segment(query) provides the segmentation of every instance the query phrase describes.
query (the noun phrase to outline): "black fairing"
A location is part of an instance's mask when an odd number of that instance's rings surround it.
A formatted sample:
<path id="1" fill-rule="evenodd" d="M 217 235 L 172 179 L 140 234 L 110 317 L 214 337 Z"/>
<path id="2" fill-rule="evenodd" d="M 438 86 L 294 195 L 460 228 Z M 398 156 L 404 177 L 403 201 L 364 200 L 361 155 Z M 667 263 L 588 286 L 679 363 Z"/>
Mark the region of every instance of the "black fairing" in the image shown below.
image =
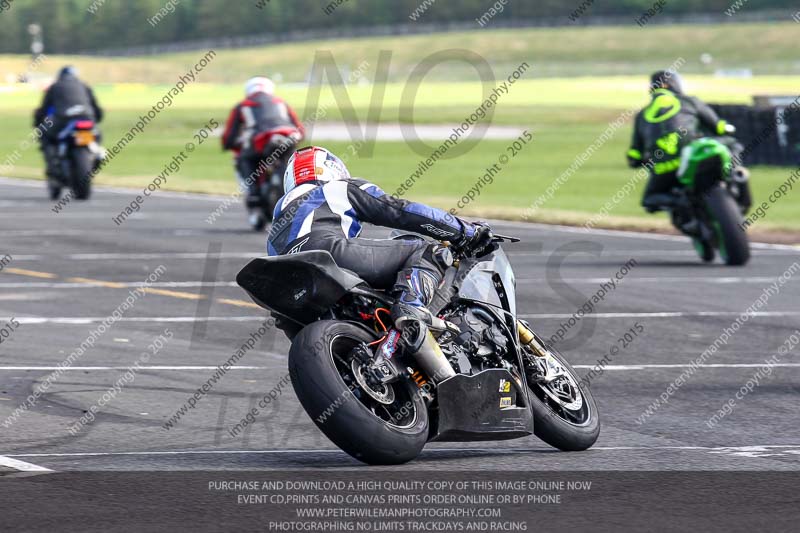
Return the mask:
<path id="1" fill-rule="evenodd" d="M 459 374 L 442 382 L 438 387 L 439 410 L 435 428 L 430 437 L 431 441 L 462 441 L 503 440 L 524 437 L 532 434 L 534 421 L 525 394 L 526 386 L 524 382 L 518 381 L 505 369 L 494 368 L 485 370 L 473 375 Z M 509 384 L 507 391 L 503 392 L 503 383 Z"/>
<path id="2" fill-rule="evenodd" d="M 303 324 L 309 323 L 317 319 L 353 288 L 365 282 L 350 272 L 341 269 L 328 251 L 310 251 L 289 255 L 259 258 L 251 261 L 237 274 L 237 282 L 257 304 Z"/>

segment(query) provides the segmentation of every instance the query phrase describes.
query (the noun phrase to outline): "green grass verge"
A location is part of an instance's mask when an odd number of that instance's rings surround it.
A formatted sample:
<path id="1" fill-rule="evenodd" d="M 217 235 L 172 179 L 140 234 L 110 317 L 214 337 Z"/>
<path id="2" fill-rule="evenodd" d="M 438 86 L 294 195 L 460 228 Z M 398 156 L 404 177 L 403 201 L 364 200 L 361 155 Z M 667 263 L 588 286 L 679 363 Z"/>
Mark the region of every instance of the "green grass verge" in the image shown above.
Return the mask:
<path id="1" fill-rule="evenodd" d="M 237 83 L 256 73 L 276 75 L 287 81 L 305 81 L 317 52 L 330 52 L 341 67 L 354 70 L 365 60 L 376 66 L 378 50 L 391 51 L 390 80 L 404 81 L 418 63 L 434 51 L 465 48 L 476 51 L 490 63 L 499 76 L 526 60 L 536 67 L 531 75 L 538 77 L 623 75 L 647 73 L 659 66 L 666 67 L 682 56 L 687 62 L 681 71 L 695 73 L 711 73 L 718 69 L 752 68 L 756 74 L 800 74 L 800 67 L 795 59 L 797 27 L 792 21 L 763 23 L 650 26 L 642 29 L 631 22 L 631 26 L 539 28 L 488 30 L 395 37 L 383 37 L 289 43 L 264 47 L 216 51 L 219 55 L 203 74 L 204 82 Z M 200 51 L 151 57 L 106 58 L 51 56 L 41 69 L 52 73 L 65 62 L 78 64 L 92 83 L 106 83 L 136 81 L 149 84 L 172 82 L 178 73 L 187 69 L 201 57 Z M 431 72 L 432 80 L 475 80 L 474 68 L 452 61 Z M 0 56 L 0 80 L 7 72 L 20 72 L 28 62 L 26 57 Z M 710 53 L 715 61 L 709 65 L 702 64 L 699 59 L 702 53 Z"/>

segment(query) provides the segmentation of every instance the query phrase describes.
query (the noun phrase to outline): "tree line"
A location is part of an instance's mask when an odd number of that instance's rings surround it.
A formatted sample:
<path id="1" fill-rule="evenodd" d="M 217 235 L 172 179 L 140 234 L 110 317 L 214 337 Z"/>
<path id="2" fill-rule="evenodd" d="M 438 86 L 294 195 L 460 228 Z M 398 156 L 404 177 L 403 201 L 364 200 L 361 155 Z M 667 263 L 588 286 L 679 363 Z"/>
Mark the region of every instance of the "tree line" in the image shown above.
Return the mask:
<path id="1" fill-rule="evenodd" d="M 565 24 L 575 23 L 574 11 L 581 6 L 581 18 L 602 15 L 631 16 L 632 20 L 658 3 L 662 5 L 665 13 L 674 15 L 697 12 L 722 14 L 735 0 L 618 0 L 599 2 L 591 0 L 240 0 L 7 0 L 8 6 L 0 12 L 0 53 L 25 53 L 30 51 L 29 24 L 40 24 L 46 53 L 70 53 L 191 40 L 261 34 L 278 34 L 288 31 L 424 23 L 465 22 L 477 20 L 493 9 L 497 20 L 512 20 L 563 17 Z M 740 10 L 746 12 L 768 9 L 795 11 L 793 0 L 749 0 Z"/>

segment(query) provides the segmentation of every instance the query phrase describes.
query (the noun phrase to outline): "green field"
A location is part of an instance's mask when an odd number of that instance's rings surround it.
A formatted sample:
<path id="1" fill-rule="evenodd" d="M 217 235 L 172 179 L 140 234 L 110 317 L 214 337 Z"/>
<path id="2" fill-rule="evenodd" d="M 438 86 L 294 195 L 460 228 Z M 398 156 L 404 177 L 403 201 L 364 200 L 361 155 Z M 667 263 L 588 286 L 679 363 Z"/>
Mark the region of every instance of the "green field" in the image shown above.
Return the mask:
<path id="1" fill-rule="evenodd" d="M 236 83 L 257 71 L 277 75 L 287 81 L 302 81 L 306 79 L 316 53 L 330 51 L 340 67 L 355 70 L 364 59 L 375 65 L 379 49 L 391 52 L 389 81 L 404 81 L 421 60 L 434 52 L 451 49 L 468 49 L 484 57 L 498 73 L 512 70 L 523 60 L 536 66 L 532 75 L 538 77 L 631 75 L 649 72 L 657 67 L 670 65 L 678 58 L 687 59 L 683 72 L 709 75 L 717 69 L 751 68 L 757 74 L 800 75 L 800 66 L 796 59 L 798 24 L 788 20 L 783 23 L 648 26 L 570 27 L 503 30 L 482 30 L 397 37 L 382 37 L 288 43 L 268 47 L 218 50 L 218 60 L 205 71 L 205 82 Z M 176 74 L 198 59 L 203 53 L 198 51 L 163 55 L 158 57 L 102 58 L 52 56 L 50 63 L 60 64 L 66 61 L 80 63 L 87 78 L 94 83 L 111 83 L 137 81 L 143 83 L 171 83 Z M 476 76 L 472 67 L 452 62 L 430 74 L 436 80 L 471 80 Z M 0 55 L 0 76 L 23 69 L 28 61 L 26 57 Z M 703 53 L 712 54 L 712 64 L 703 64 L 698 60 Z"/>
<path id="2" fill-rule="evenodd" d="M 800 76 L 763 75 L 747 79 L 730 79 L 701 74 L 697 53 L 710 47 L 732 67 L 751 65 L 774 73 L 791 66 L 793 40 L 780 31 L 758 31 L 758 25 L 743 26 L 763 46 L 738 48 L 710 37 L 730 30 L 733 24 L 698 33 L 697 28 L 652 28 L 641 48 L 627 55 L 611 52 L 624 44 L 626 28 L 562 29 L 557 41 L 548 30 L 472 32 L 467 46 L 480 50 L 493 39 L 491 63 L 500 80 L 525 60 L 533 67 L 499 102 L 491 123 L 517 126 L 531 130 L 535 140 L 510 162 L 464 213 L 475 215 L 517 218 L 623 112 L 646 104 L 646 71 L 670 65 L 682 52 L 686 57 L 687 83 L 691 92 L 711 102 L 748 103 L 753 94 L 796 94 Z M 197 83 L 193 84 L 99 175 L 98 183 L 142 187 L 160 172 L 210 118 L 223 123 L 231 106 L 240 98 L 240 80 L 255 70 L 272 73 L 296 61 L 298 72 L 284 71 L 287 79 L 301 79 L 310 67 L 314 51 L 329 45 L 339 63 L 354 68 L 363 61 L 374 62 L 378 48 L 395 49 L 393 61 L 407 66 L 427 52 L 456 44 L 457 33 L 436 36 L 345 41 L 284 45 L 256 53 L 244 50 L 221 52 Z M 114 143 L 169 89 L 171 80 L 190 68 L 200 53 L 153 58 L 73 60 L 97 83 L 97 97 L 109 113 L 103 126 L 106 146 Z M 593 215 L 633 174 L 624 164 L 631 128 L 631 120 L 613 134 L 533 216 L 537 220 L 580 223 Z M 511 141 L 484 140 L 462 156 L 437 162 L 408 195 L 449 209 L 503 153 Z M 453 73 L 447 82 L 432 74 L 420 87 L 414 105 L 416 123 L 461 123 L 482 101 L 482 85 Z M 22 177 L 41 176 L 40 156 L 36 148 L 20 149 L 30 130 L 30 114 L 41 95 L 32 89 L 0 93 L 0 112 L 5 130 L 0 140 L 0 167 L 7 154 L 19 151 L 22 158 L 5 174 Z M 220 193 L 235 191 L 230 155 L 222 153 L 215 137 L 193 152 L 177 176 L 168 179 L 170 189 Z M 353 174 L 373 179 L 391 192 L 415 170 L 426 149 L 399 142 L 376 142 L 372 155 L 351 157 L 348 163 Z M 615 207 L 605 225 L 667 225 L 663 216 L 644 217 L 638 203 L 643 183 Z M 378 119 L 387 123 L 408 120 L 408 115 L 401 112 L 405 83 L 398 66 L 385 90 Z M 597 65 L 604 72 L 629 72 L 625 75 L 571 77 L 571 66 L 559 71 L 559 77 L 543 77 L 556 62 L 591 61 L 582 53 L 600 54 L 614 65 Z M 772 206 L 766 219 L 757 223 L 759 229 L 800 229 L 800 201 L 785 200 Z M 670 52 L 644 67 L 649 38 L 670 30 L 675 37 L 685 34 L 693 47 Z M 792 168 L 753 168 L 755 196 L 762 200 L 791 174 Z M 279 92 L 306 118 L 319 109 L 308 104 L 305 85 L 285 82 Z M 375 86 L 357 84 L 346 87 L 356 115 L 364 121 Z M 319 105 L 326 110 L 325 121 L 343 118 L 329 89 L 324 89 Z M 348 142 L 323 142 L 333 151 L 348 153 Z M 62 58 L 49 58 L 42 69 L 56 69 Z M 153 81 L 153 83 L 101 83 L 122 80 Z M 593 38 L 603 46 L 586 49 Z M 375 73 L 369 69 L 365 78 L 372 80 Z"/>

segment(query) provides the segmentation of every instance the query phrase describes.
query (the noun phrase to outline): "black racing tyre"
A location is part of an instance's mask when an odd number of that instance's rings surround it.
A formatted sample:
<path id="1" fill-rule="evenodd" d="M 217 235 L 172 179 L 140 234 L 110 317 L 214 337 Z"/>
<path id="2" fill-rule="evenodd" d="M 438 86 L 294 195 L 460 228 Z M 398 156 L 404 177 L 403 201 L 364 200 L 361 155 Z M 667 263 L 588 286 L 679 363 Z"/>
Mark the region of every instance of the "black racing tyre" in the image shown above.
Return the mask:
<path id="1" fill-rule="evenodd" d="M 278 203 L 282 196 L 282 192 L 277 188 L 272 186 L 268 192 L 266 198 L 266 207 L 264 210 L 264 214 L 267 220 L 271 222 L 273 217 L 274 211 Z"/>
<path id="2" fill-rule="evenodd" d="M 529 398 L 534 418 L 534 434 L 544 442 L 562 451 L 582 451 L 591 447 L 596 441 L 600 432 L 599 414 L 596 403 L 588 386 L 581 382 L 581 378 L 563 357 L 554 350 L 550 349 L 551 353 L 568 374 L 561 386 L 557 386 L 555 382 L 548 387 L 556 387 L 560 394 L 556 393 L 555 396 L 571 397 L 571 401 L 559 401 L 546 394 L 544 390 L 546 386 L 535 381 L 529 370 L 527 378 L 529 390 Z"/>
<path id="3" fill-rule="evenodd" d="M 693 238 L 692 241 L 695 249 L 703 262 L 709 263 L 713 261 L 715 257 L 715 251 L 713 245 L 705 239 Z"/>
<path id="4" fill-rule="evenodd" d="M 429 432 L 428 412 L 415 384 L 409 381 L 403 381 L 384 386 L 383 403 L 377 400 L 360 386 L 349 354 L 358 343 L 375 341 L 374 334 L 352 323 L 333 321 L 317 321 L 303 328 L 293 340 L 289 355 L 289 370 L 294 390 L 305 410 L 314 422 L 331 441 L 351 456 L 367 464 L 380 465 L 401 464 L 417 458 L 426 443 Z"/>
<path id="5" fill-rule="evenodd" d="M 710 190 L 705 197 L 709 214 L 712 218 L 712 223 L 718 236 L 718 246 L 720 255 L 727 265 L 734 266 L 746 265 L 750 257 L 750 249 L 748 237 L 742 226 L 743 221 L 741 210 L 729 192 L 720 185 Z"/>
<path id="6" fill-rule="evenodd" d="M 85 200 L 89 198 L 91 193 L 91 175 L 94 164 L 94 156 L 88 148 L 75 148 L 72 154 L 72 182 L 71 187 L 77 200 Z"/>
<path id="7" fill-rule="evenodd" d="M 254 231 L 259 232 L 263 232 L 266 226 L 267 221 L 263 213 L 258 215 L 254 222 L 251 222 L 251 227 Z"/>
<path id="8" fill-rule="evenodd" d="M 48 179 L 47 184 L 48 194 L 51 201 L 57 201 L 61 197 L 62 187 L 60 184 L 51 179 Z"/>

